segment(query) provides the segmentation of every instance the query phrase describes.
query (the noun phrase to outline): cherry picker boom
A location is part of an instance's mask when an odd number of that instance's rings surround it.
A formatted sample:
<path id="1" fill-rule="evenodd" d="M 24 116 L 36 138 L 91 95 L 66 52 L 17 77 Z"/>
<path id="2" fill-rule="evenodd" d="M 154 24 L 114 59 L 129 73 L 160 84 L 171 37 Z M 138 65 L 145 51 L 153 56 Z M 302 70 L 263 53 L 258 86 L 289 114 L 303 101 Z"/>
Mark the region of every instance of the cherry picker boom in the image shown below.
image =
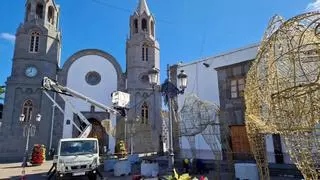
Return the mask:
<path id="1" fill-rule="evenodd" d="M 80 172 L 85 174 L 83 175 L 89 175 L 89 177 L 96 177 L 96 172 L 102 179 L 102 176 L 98 169 L 99 165 L 99 155 L 97 150 L 98 144 L 98 140 L 95 138 L 87 138 L 92 130 L 92 125 L 86 118 L 69 100 L 67 96 L 81 99 L 90 104 L 96 107 L 108 112 L 116 115 L 120 115 L 126 117 L 126 110 L 129 103 L 130 95 L 126 93 L 118 91 L 112 93 L 112 99 L 113 107 L 109 107 L 93 100 L 86 96 L 70 88 L 62 86 L 58 82 L 47 77 L 44 77 L 42 84 L 43 93 L 47 96 L 60 111 L 64 114 L 64 110 L 60 106 L 48 93 L 47 91 L 51 91 L 56 93 L 64 100 L 66 104 L 79 118 L 86 126 L 83 131 L 71 120 L 72 124 L 79 130 L 80 134 L 78 138 L 64 139 L 60 139 L 58 149 L 58 153 L 54 159 L 53 164 L 48 173 L 48 180 L 54 175 L 59 178 L 69 174 L 77 176 Z M 63 148 L 61 148 L 62 144 L 71 144 L 74 143 L 78 144 L 85 143 L 89 143 L 96 144 L 96 148 L 92 147 L 91 151 L 86 153 L 90 153 L 90 156 L 82 155 L 78 155 L 74 156 L 74 152 L 70 154 L 66 155 L 61 155 L 61 151 L 63 154 L 64 152 Z M 81 169 L 72 170 L 71 166 L 74 167 L 81 162 L 86 163 L 81 166 L 77 165 Z M 112 131 L 112 127 L 105 131 L 110 136 L 114 136 Z M 89 168 L 82 168 L 83 167 L 91 167 Z"/>
<path id="2" fill-rule="evenodd" d="M 73 97 L 81 99 L 90 104 L 94 106 L 110 113 L 111 114 L 126 116 L 125 110 L 127 107 L 129 103 L 130 95 L 126 93 L 118 91 L 114 92 L 113 95 L 114 95 L 112 101 L 114 105 L 114 107 L 109 107 L 89 98 L 89 97 L 86 96 L 70 88 L 62 86 L 58 82 L 47 77 L 44 77 L 42 84 L 42 88 L 44 93 L 54 104 L 64 115 L 64 111 L 60 106 L 47 92 L 48 91 L 52 91 L 57 93 L 64 100 L 66 104 L 79 118 L 86 126 L 83 131 L 71 120 L 72 124 L 76 127 L 79 132 L 80 130 L 80 134 L 78 138 L 87 138 L 90 133 L 92 129 L 92 125 L 91 124 L 80 111 L 76 109 L 66 96 Z M 110 135 L 112 134 L 108 132 L 106 132 Z"/>

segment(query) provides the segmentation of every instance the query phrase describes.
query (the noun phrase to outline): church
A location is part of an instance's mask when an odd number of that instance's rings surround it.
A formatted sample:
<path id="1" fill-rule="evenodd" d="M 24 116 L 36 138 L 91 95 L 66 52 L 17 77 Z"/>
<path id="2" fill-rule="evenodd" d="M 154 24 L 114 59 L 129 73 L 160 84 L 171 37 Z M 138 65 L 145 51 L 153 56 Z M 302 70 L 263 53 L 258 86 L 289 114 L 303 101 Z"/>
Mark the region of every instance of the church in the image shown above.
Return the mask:
<path id="1" fill-rule="evenodd" d="M 115 91 L 122 91 L 130 94 L 130 106 L 127 116 L 127 122 L 120 118 L 78 99 L 68 97 L 68 101 L 72 103 L 75 108 L 82 112 L 87 119 L 92 123 L 93 127 L 89 137 L 98 137 L 101 150 L 109 149 L 112 153 L 116 141 L 123 140 L 130 143 L 129 137 L 133 137 L 131 141 L 134 153 L 145 152 L 157 152 L 160 147 L 160 141 L 162 129 L 161 108 L 161 95 L 158 88 L 154 88 L 149 84 L 148 71 L 154 67 L 160 70 L 160 47 L 156 37 L 156 24 L 155 19 L 148 7 L 146 0 L 139 0 L 138 5 L 129 18 L 130 32 L 126 42 L 126 70 L 122 69 L 116 58 L 112 54 L 99 49 L 84 49 L 75 53 L 66 60 L 64 64 L 60 64 L 61 44 L 62 35 L 59 29 L 60 9 L 54 0 L 26 0 L 25 9 L 25 17 L 23 23 L 17 28 L 11 75 L 7 78 L 0 141 L 0 161 L 21 161 L 26 149 L 27 133 L 29 128 L 30 141 L 28 146 L 29 150 L 36 144 L 43 144 L 48 148 L 56 148 L 59 139 L 77 137 L 79 133 L 75 125 L 81 126 L 79 119 L 72 110 L 57 94 L 50 92 L 50 96 L 62 107 L 63 111 L 59 110 L 41 90 L 43 76 L 59 81 L 61 85 L 66 86 L 83 94 L 94 100 L 111 107 L 111 93 Z M 115 137 L 109 137 L 100 122 L 109 118 L 117 132 Z M 160 78 L 157 84 L 160 85 Z"/>

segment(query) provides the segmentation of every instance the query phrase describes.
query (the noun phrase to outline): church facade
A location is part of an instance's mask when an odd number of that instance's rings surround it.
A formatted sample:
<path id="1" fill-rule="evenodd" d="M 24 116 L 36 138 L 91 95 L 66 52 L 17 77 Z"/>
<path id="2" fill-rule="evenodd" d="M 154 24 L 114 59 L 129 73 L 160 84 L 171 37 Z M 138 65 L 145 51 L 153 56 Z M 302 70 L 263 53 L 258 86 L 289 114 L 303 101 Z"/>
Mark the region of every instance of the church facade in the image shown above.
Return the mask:
<path id="1" fill-rule="evenodd" d="M 109 53 L 96 49 L 85 49 L 75 53 L 60 66 L 61 34 L 59 30 L 59 18 L 60 10 L 58 5 L 52 0 L 26 0 L 24 22 L 17 28 L 12 71 L 6 82 L 6 91 L 0 135 L 0 161 L 7 161 L 22 160 L 26 145 L 26 137 L 29 126 L 30 134 L 29 150 L 35 144 L 43 144 L 48 148 L 56 148 L 59 138 L 67 138 L 76 137 L 80 134 L 75 125 L 81 127 L 81 123 L 70 107 L 56 94 L 49 92 L 50 96 L 63 108 L 63 112 L 59 111 L 42 91 L 41 86 L 42 80 L 45 76 L 56 80 L 61 84 L 82 93 L 90 98 L 111 107 L 111 93 L 118 90 L 131 94 L 130 108 L 127 114 L 127 120 L 117 117 L 80 100 L 68 97 L 69 102 L 76 108 L 81 111 L 84 115 L 93 125 L 93 129 L 89 137 L 98 137 L 101 149 L 110 149 L 111 153 L 117 140 L 125 140 L 129 147 L 132 142 L 133 152 L 157 152 L 160 147 L 160 138 L 162 130 L 161 107 L 161 96 L 158 88 L 150 86 L 148 78 L 148 71 L 154 67 L 160 70 L 160 48 L 156 36 L 155 20 L 149 9 L 145 0 L 140 0 L 137 8 L 129 19 L 130 27 L 130 34 L 126 43 L 126 70 L 123 71 L 117 60 Z M 110 118 L 117 131 L 116 139 L 107 135 L 100 122 Z M 37 116 L 41 114 L 41 121 L 36 121 Z M 160 85 L 160 78 L 157 84 Z"/>

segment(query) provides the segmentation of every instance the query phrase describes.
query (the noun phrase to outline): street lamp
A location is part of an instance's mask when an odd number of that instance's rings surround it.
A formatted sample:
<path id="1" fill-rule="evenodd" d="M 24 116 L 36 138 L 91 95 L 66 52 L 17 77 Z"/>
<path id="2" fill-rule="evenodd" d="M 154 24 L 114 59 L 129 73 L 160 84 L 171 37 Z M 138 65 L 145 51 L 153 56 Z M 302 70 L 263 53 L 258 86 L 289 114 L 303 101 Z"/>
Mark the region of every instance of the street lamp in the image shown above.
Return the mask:
<path id="1" fill-rule="evenodd" d="M 23 114 L 21 114 L 19 118 L 20 123 L 21 122 L 24 122 L 25 119 L 25 115 Z"/>
<path id="2" fill-rule="evenodd" d="M 27 128 L 27 140 L 25 150 L 25 154 L 23 160 L 22 166 L 23 168 L 27 166 L 28 152 L 29 143 L 30 135 L 32 128 L 34 128 L 30 120 L 28 120 L 28 122 L 26 123 L 28 123 L 25 127 L 26 130 Z M 19 118 L 19 121 L 22 122 L 26 122 L 26 121 L 25 117 L 26 118 L 24 114 L 21 114 Z M 38 122 L 42 121 L 41 120 L 41 115 L 39 114 L 38 113 L 35 119 Z"/>
<path id="3" fill-rule="evenodd" d="M 149 82 L 153 87 L 156 85 L 157 85 L 159 77 L 159 70 L 156 68 L 154 67 L 148 72 Z"/>
<path id="4" fill-rule="evenodd" d="M 185 74 L 183 70 L 178 74 L 178 84 L 180 88 L 180 89 L 174 84 L 171 82 L 170 77 L 170 69 L 168 65 L 167 76 L 168 76 L 167 80 L 161 85 L 161 87 L 160 91 L 162 92 L 166 99 L 168 103 L 169 113 L 169 152 L 170 156 L 168 164 L 169 171 L 171 172 L 173 171 L 174 161 L 173 139 L 173 123 L 172 116 L 173 118 L 172 105 L 172 99 L 176 98 L 179 94 L 184 94 L 184 90 L 186 89 L 187 85 L 187 74 Z M 148 72 L 149 77 L 149 83 L 153 86 L 157 84 L 159 76 L 159 70 L 155 68 L 154 68 Z"/>
<path id="5" fill-rule="evenodd" d="M 181 70 L 180 75 L 179 73 L 178 77 L 180 88 L 184 91 L 187 87 L 187 77 L 188 77 L 186 73 L 185 74 L 184 70 Z"/>
<path id="6" fill-rule="evenodd" d="M 37 122 L 40 122 L 41 120 L 41 115 L 39 114 L 37 114 L 36 119 Z"/>

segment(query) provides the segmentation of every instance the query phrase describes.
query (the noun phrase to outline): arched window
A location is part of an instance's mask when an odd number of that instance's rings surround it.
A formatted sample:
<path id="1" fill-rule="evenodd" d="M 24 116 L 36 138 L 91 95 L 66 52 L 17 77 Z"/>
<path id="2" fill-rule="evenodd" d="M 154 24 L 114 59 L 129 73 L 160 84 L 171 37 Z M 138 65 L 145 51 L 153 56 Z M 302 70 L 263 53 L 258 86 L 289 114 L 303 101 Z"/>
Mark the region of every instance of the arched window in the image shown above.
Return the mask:
<path id="1" fill-rule="evenodd" d="M 30 42 L 30 46 L 29 51 L 33 53 L 37 53 L 39 50 L 39 45 L 40 33 L 38 32 L 32 32 Z"/>
<path id="2" fill-rule="evenodd" d="M 91 105 L 90 110 L 90 112 L 95 112 L 95 106 Z"/>
<path id="3" fill-rule="evenodd" d="M 142 120 L 141 122 L 144 124 L 148 124 L 149 112 L 147 103 L 144 103 L 142 106 L 141 112 L 141 116 Z"/>
<path id="4" fill-rule="evenodd" d="M 134 33 L 138 33 L 138 20 L 136 18 L 134 21 Z"/>
<path id="5" fill-rule="evenodd" d="M 48 15 L 47 19 L 49 23 L 53 25 L 54 23 L 54 8 L 51 6 L 49 6 L 48 11 Z"/>
<path id="6" fill-rule="evenodd" d="M 143 45 L 142 48 L 142 61 L 148 61 L 148 58 L 149 54 L 147 45 Z"/>
<path id="7" fill-rule="evenodd" d="M 43 17 L 43 5 L 39 3 L 40 4 L 37 4 L 36 8 L 36 12 L 37 18 L 38 18 L 42 19 Z"/>
<path id="8" fill-rule="evenodd" d="M 30 2 L 27 6 L 25 18 L 25 21 L 28 21 L 29 15 L 31 10 L 31 6 Z"/>
<path id="9" fill-rule="evenodd" d="M 154 23 L 155 22 L 151 21 L 151 35 L 154 36 Z"/>
<path id="10" fill-rule="evenodd" d="M 33 108 L 33 104 L 31 100 L 26 100 L 23 105 L 22 112 L 23 115 L 24 113 L 25 117 L 25 122 L 26 122 L 31 120 Z"/>
<path id="11" fill-rule="evenodd" d="M 142 30 L 145 32 L 147 32 L 147 20 L 146 19 L 142 19 Z"/>

